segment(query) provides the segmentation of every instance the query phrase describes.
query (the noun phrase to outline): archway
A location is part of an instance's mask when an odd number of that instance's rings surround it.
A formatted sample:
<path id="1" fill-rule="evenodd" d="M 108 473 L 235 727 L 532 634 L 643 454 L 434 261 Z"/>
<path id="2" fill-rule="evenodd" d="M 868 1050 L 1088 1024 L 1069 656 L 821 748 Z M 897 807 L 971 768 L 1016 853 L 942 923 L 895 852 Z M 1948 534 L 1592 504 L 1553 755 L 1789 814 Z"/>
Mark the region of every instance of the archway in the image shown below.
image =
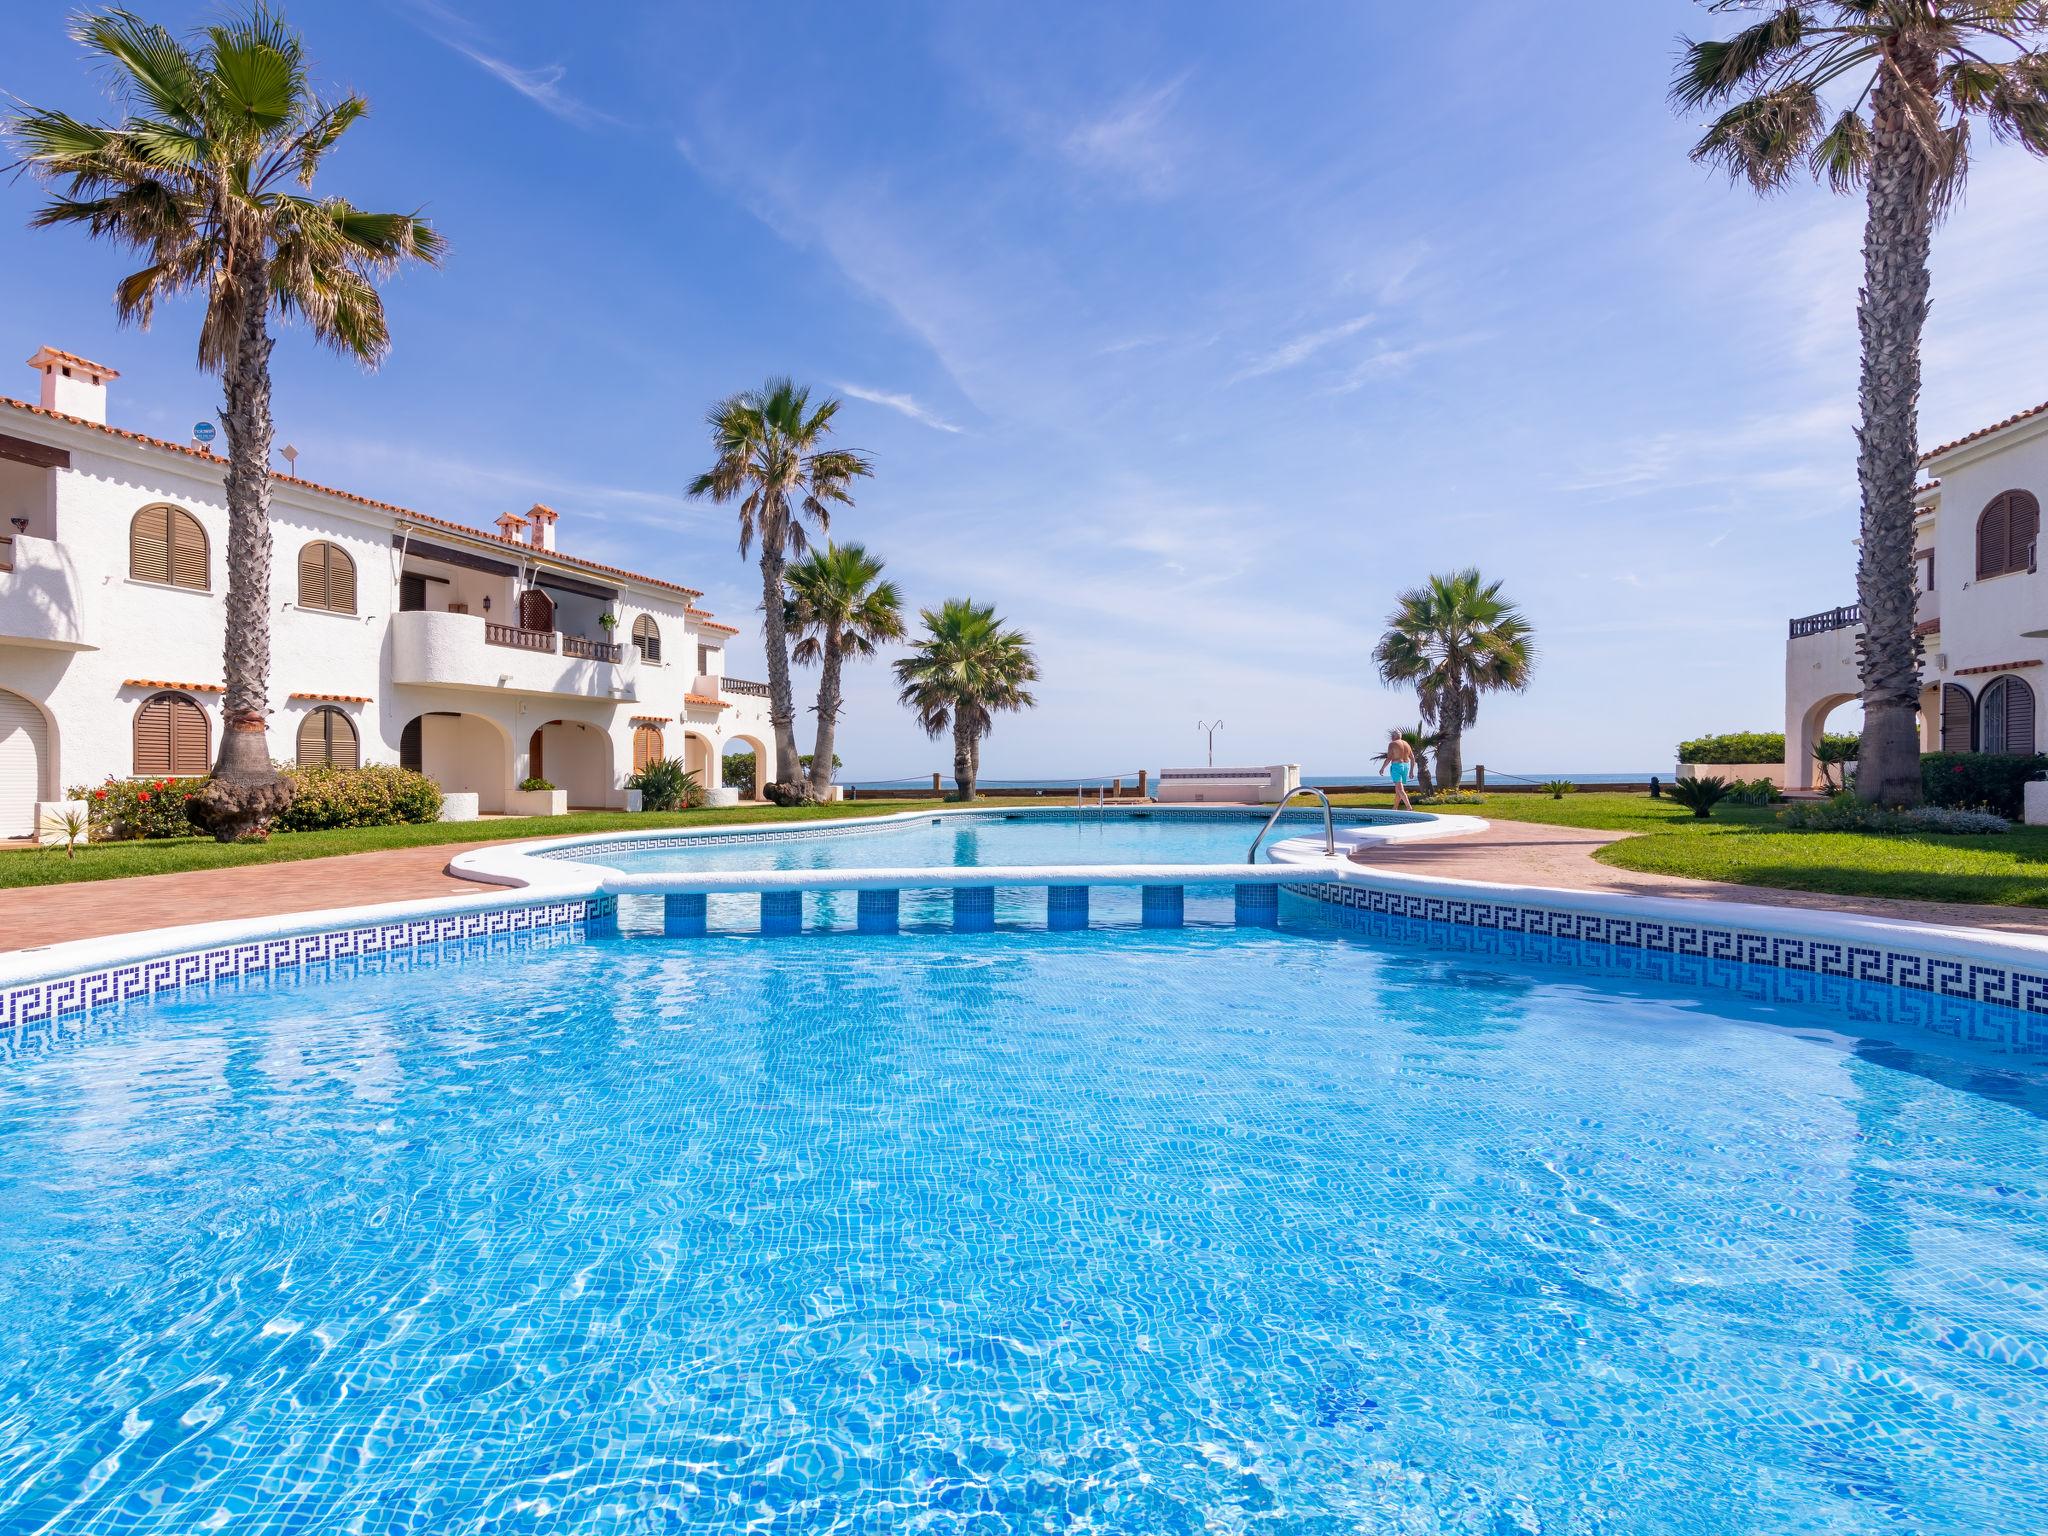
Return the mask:
<path id="1" fill-rule="evenodd" d="M 54 787 L 54 735 L 41 705 L 23 695 L 0 688 L 0 837 L 23 837 L 36 833 L 35 810 L 38 801 L 57 798 Z"/>
<path id="2" fill-rule="evenodd" d="M 1820 787 L 1822 777 L 1815 760 L 1816 748 L 1832 722 L 1836 733 L 1861 730 L 1860 696 L 1853 693 L 1839 693 L 1825 696 L 1808 707 L 1787 743 L 1786 786 L 1787 790 L 1811 790 Z M 1848 703 L 1859 705 L 1853 715 L 1831 722 L 1829 716 Z M 1837 769 L 1836 780 L 1840 784 L 1840 773 Z"/>
<path id="3" fill-rule="evenodd" d="M 507 793 L 512 786 L 512 744 L 507 732 L 484 716 L 435 710 L 416 717 L 402 729 L 400 737 L 400 763 L 433 779 L 445 793 L 476 793 L 481 813 L 504 813 Z"/>
<path id="4" fill-rule="evenodd" d="M 753 753 L 754 767 L 751 782 L 733 786 L 741 789 L 743 798 L 759 800 L 764 798 L 765 785 L 769 782 L 769 750 L 759 739 L 744 735 L 727 737 L 721 747 L 721 754 Z"/>
<path id="5" fill-rule="evenodd" d="M 696 776 L 698 784 L 707 790 L 722 786 L 720 754 L 710 736 L 685 727 L 682 739 L 684 767 Z"/>
<path id="6" fill-rule="evenodd" d="M 567 794 L 570 807 L 581 809 L 601 809 L 610 806 L 613 797 L 612 744 L 608 732 L 585 723 L 558 719 L 546 722 L 532 732 L 527 742 L 529 776 L 543 778 Z"/>

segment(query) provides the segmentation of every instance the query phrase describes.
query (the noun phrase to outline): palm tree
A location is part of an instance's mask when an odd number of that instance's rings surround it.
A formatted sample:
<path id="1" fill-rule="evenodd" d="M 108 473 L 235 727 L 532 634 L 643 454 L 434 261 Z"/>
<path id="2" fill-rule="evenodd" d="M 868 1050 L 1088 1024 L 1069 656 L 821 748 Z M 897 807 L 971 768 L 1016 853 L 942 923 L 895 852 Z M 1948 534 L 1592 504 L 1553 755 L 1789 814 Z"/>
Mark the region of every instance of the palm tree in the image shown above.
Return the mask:
<path id="1" fill-rule="evenodd" d="M 1691 152 L 1695 160 L 1718 165 L 1762 193 L 1782 187 L 1804 168 L 1838 192 L 1865 189 L 1864 272 L 1858 315 L 1862 346 L 1858 467 L 1862 525 L 1857 581 L 1864 623 L 1860 667 L 1866 725 L 1857 791 L 1867 800 L 1890 805 L 1917 804 L 1921 794 L 1917 722 L 1921 644 L 1914 632 L 1913 491 L 1918 464 L 1917 414 L 1932 227 L 1962 190 L 1971 119 L 1984 119 L 1994 136 L 2048 155 L 2048 6 L 2037 0 L 1715 0 L 1711 10 L 1760 13 L 1763 18 L 1726 41 L 1687 41 L 1671 89 L 1679 108 L 1727 104 Z"/>
<path id="2" fill-rule="evenodd" d="M 1531 626 L 1517 609 L 1500 597 L 1501 582 L 1486 583 L 1475 568 L 1431 577 L 1423 586 L 1403 592 L 1373 655 L 1383 681 L 1411 684 L 1417 688 L 1422 724 L 1437 727 L 1437 776 L 1440 789 L 1454 792 L 1462 782 L 1462 733 L 1476 722 L 1480 696 L 1491 691 L 1519 691 L 1526 687 L 1535 661 Z"/>
<path id="3" fill-rule="evenodd" d="M 737 393 L 716 405 L 707 416 L 717 457 L 713 467 L 691 481 L 690 495 L 709 497 L 715 502 L 739 501 L 740 551 L 744 558 L 759 534 L 765 648 L 776 751 L 775 782 L 788 800 L 808 801 L 810 789 L 798 763 L 785 610 L 784 574 L 789 558 L 803 556 L 809 546 L 806 519 L 822 532 L 828 529 L 832 504 L 852 504 L 851 481 L 873 473 L 871 463 L 854 452 L 822 448 L 841 403 L 829 399 L 812 408 L 809 390 L 784 377 L 770 379 L 761 389 Z"/>
<path id="4" fill-rule="evenodd" d="M 809 775 L 812 798 L 823 799 L 830 784 L 835 761 L 834 740 L 842 696 L 841 673 L 846 657 L 871 657 L 882 642 L 901 638 L 905 632 L 900 593 L 894 582 L 880 580 L 884 564 L 859 544 L 828 545 L 786 571 L 785 628 L 796 641 L 793 656 L 799 664 L 821 664 L 815 745 Z"/>
<path id="5" fill-rule="evenodd" d="M 1402 728 L 1399 734 L 1415 755 L 1417 790 L 1426 796 L 1433 792 L 1433 780 L 1430 767 L 1430 753 L 1438 747 L 1441 737 L 1419 725 L 1411 728 Z M 1392 753 L 1384 749 L 1372 759 L 1384 770 L 1392 763 Z"/>
<path id="6" fill-rule="evenodd" d="M 954 741 L 954 800 L 971 801 L 975 798 L 981 739 L 992 729 L 995 712 L 1033 707 L 1037 701 L 1025 686 L 1040 676 L 1028 636 L 1004 625 L 991 605 L 979 605 L 968 599 L 949 599 L 938 610 L 921 610 L 924 632 L 911 655 L 894 663 L 902 703 L 917 712 L 919 723 L 934 740 L 951 730 Z"/>
<path id="7" fill-rule="evenodd" d="M 323 102 L 310 87 L 302 40 L 259 3 L 247 16 L 204 29 L 185 45 L 165 30 L 118 10 L 80 17 L 74 35 L 95 61 L 108 65 L 127 115 L 118 125 L 85 124 L 60 111 L 29 108 L 4 123 L 25 168 L 55 191 L 31 220 L 35 227 L 74 225 L 142 254 L 147 263 L 116 286 L 117 315 L 147 328 L 159 301 L 191 291 L 207 295 L 197 360 L 222 379 L 227 455 L 225 491 L 229 517 L 222 740 L 212 782 L 188 803 L 191 818 L 224 842 L 262 837 L 291 796 L 268 751 L 271 399 L 271 313 L 303 322 L 320 343 L 371 366 L 387 353 L 391 339 L 375 281 L 409 260 L 439 261 L 444 241 L 417 213 L 368 213 L 337 197 L 312 197 L 309 190 L 323 158 L 368 108 L 358 95 Z"/>

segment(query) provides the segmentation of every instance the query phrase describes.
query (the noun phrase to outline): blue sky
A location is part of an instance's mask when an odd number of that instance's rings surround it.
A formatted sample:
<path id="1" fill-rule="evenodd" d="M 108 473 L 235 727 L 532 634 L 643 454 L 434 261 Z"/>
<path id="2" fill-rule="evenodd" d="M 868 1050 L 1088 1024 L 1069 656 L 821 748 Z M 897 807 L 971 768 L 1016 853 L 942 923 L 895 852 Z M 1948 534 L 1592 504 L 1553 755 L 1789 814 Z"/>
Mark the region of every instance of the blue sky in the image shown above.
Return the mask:
<path id="1" fill-rule="evenodd" d="M 1511 770 L 1665 769 L 1681 735 L 1780 724 L 1785 619 L 1852 600 L 1854 315 L 1861 205 L 1804 189 L 1763 203 L 1686 160 L 1694 130 L 1663 101 L 1676 35 L 1718 22 L 1682 0 L 1585 0 L 1570 27 L 1532 27 L 1526 4 L 704 7 L 517 3 L 295 0 L 322 78 L 372 100 L 323 185 L 369 206 L 423 206 L 453 243 L 448 265 L 392 286 L 393 357 L 370 376 L 289 335 L 278 349 L 278 423 L 310 477 L 480 525 L 540 498 L 560 509 L 563 547 L 699 586 L 743 635 L 731 671 L 759 677 L 758 590 L 726 512 L 681 494 L 708 459 L 702 413 L 719 396 L 784 370 L 847 398 L 842 436 L 879 466 L 833 532 L 877 549 L 913 600 L 990 599 L 1037 640 L 1045 675 L 1036 712 L 1002 722 L 983 755 L 990 776 L 1121 772 L 1198 759 L 1197 718 L 1224 718 L 1218 758 L 1354 769 L 1414 706 L 1375 683 L 1368 653 L 1398 589 L 1433 571 L 1476 562 L 1528 610 L 1543 654 L 1527 695 L 1487 701 L 1467 758 Z M 1939 235 L 1922 436 L 1935 442 L 2048 397 L 2048 169 L 1986 147 L 1967 203 Z M 63 346 L 121 367 L 115 420 L 182 439 L 218 394 L 192 367 L 194 309 L 167 311 L 148 334 L 117 330 L 108 301 L 122 258 L 75 235 L 27 232 L 31 187 L 0 182 L 0 347 Z M 106 110 L 53 2 L 16 5 L 0 90 L 83 113 Z M 855 777 L 924 773 L 949 761 L 908 722 L 877 663 L 856 673 L 840 749 Z M 180 28 L 214 12 L 179 0 L 145 9 Z"/>

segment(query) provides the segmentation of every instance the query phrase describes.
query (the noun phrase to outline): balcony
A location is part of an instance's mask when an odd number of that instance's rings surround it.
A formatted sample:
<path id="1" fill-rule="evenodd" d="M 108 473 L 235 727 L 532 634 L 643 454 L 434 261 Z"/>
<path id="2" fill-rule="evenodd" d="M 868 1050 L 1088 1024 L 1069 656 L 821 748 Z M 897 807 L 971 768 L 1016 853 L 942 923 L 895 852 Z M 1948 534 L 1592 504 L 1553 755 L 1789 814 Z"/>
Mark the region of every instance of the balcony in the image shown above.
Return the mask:
<path id="1" fill-rule="evenodd" d="M 724 693 L 730 695 L 766 699 L 770 698 L 770 689 L 767 683 L 724 677 L 716 680 Z"/>
<path id="2" fill-rule="evenodd" d="M 392 616 L 392 674 L 394 683 L 515 694 L 578 697 L 636 702 L 639 654 L 627 646 L 549 631 L 527 630 L 486 621 L 479 616 L 436 611 L 403 611 Z"/>
<path id="3" fill-rule="evenodd" d="M 0 536 L 0 643 L 71 651 L 96 649 L 86 638 L 88 628 L 84 613 L 86 591 L 67 552 L 54 541 L 25 535 Z"/>
<path id="4" fill-rule="evenodd" d="M 1860 605 L 1852 604 L 1808 616 L 1791 619 L 1789 636 L 1794 639 L 1822 634 L 1861 625 L 1862 619 Z"/>

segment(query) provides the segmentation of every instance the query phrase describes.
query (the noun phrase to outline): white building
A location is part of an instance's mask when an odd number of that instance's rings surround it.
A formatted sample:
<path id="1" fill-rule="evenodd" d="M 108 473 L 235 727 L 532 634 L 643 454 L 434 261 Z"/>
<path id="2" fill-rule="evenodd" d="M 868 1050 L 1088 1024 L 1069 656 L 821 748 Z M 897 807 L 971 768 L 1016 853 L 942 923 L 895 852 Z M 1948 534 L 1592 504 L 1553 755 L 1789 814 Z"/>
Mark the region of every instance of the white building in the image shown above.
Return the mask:
<path id="1" fill-rule="evenodd" d="M 2048 675 L 2048 575 L 2039 571 L 2036 553 L 2042 496 L 2048 495 L 2048 403 L 1943 445 L 1922 456 L 1929 479 L 1916 494 L 1918 629 L 1924 644 L 1920 717 L 1922 750 L 2020 752 L 2042 750 L 2036 698 Z M 1831 710 L 1860 696 L 1856 647 L 1862 633 L 1860 609 L 1852 605 L 1792 620 L 1787 650 L 1786 685 L 1787 784 L 1800 789 L 1814 784 L 1812 749 Z"/>
<path id="2" fill-rule="evenodd" d="M 425 770 L 449 793 L 474 792 L 483 813 L 523 808 L 516 786 L 529 776 L 551 780 L 575 807 L 623 807 L 626 780 L 647 757 L 679 757 L 713 788 L 724 751 L 754 751 L 757 792 L 774 770 L 765 686 L 725 676 L 725 642 L 738 631 L 692 606 L 697 590 L 579 558 L 556 548 L 557 513 L 544 506 L 502 516 L 491 533 L 284 475 L 274 476 L 272 495 L 270 752 L 279 761 L 399 762 Z M 227 519 L 223 457 L 106 424 L 111 368 L 47 347 L 34 356 L 40 404 L 0 396 L 0 836 L 28 833 L 35 803 L 114 776 L 206 773 L 220 732 Z"/>

